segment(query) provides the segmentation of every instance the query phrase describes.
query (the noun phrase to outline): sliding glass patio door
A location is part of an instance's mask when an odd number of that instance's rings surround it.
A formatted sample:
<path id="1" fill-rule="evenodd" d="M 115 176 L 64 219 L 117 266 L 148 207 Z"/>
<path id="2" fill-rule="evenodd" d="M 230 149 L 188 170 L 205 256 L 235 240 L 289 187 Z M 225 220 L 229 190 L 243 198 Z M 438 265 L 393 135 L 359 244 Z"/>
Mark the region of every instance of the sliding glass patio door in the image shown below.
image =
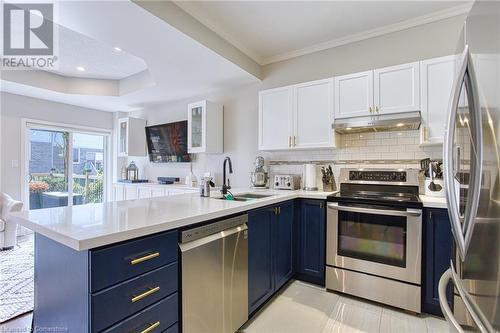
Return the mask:
<path id="1" fill-rule="evenodd" d="M 108 135 L 79 130 L 33 123 L 28 123 L 26 127 L 26 141 L 25 146 L 26 156 L 25 169 L 27 181 L 25 185 L 25 200 L 29 205 L 29 209 L 38 209 L 103 202 L 105 198 L 106 180 L 106 161 L 108 141 Z"/>

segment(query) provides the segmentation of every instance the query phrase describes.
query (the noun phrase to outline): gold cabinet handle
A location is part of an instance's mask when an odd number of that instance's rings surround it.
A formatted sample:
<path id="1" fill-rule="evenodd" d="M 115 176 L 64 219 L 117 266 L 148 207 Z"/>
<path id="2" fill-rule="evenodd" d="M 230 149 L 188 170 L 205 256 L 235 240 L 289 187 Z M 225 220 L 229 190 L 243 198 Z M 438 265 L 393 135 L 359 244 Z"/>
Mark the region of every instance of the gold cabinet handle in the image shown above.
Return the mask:
<path id="1" fill-rule="evenodd" d="M 143 333 L 149 333 L 151 332 L 159 326 L 160 326 L 160 321 L 158 321 L 152 324 L 148 327 L 142 331 L 140 332 Z"/>
<path id="2" fill-rule="evenodd" d="M 140 300 L 157 292 L 161 289 L 160 288 L 159 286 L 156 287 L 151 289 L 139 295 L 135 296 L 131 298 L 131 302 L 134 303 Z"/>
<path id="3" fill-rule="evenodd" d="M 372 107 L 369 107 L 369 112 L 372 113 L 373 111 Z"/>
<path id="4" fill-rule="evenodd" d="M 281 207 L 278 207 L 278 214 L 281 214 Z"/>
<path id="5" fill-rule="evenodd" d="M 296 136 L 293 136 L 293 146 L 296 146 Z"/>
<path id="6" fill-rule="evenodd" d="M 292 139 L 290 135 L 288 138 L 288 144 L 290 148 L 292 145 Z"/>
<path id="7" fill-rule="evenodd" d="M 375 108 L 375 112 L 378 113 L 379 113 L 379 108 L 377 105 Z"/>
<path id="8" fill-rule="evenodd" d="M 155 252 L 155 253 L 150 254 L 142 257 L 131 260 L 130 263 L 131 265 L 135 265 L 143 262 L 160 256 L 160 254 L 159 252 Z"/>

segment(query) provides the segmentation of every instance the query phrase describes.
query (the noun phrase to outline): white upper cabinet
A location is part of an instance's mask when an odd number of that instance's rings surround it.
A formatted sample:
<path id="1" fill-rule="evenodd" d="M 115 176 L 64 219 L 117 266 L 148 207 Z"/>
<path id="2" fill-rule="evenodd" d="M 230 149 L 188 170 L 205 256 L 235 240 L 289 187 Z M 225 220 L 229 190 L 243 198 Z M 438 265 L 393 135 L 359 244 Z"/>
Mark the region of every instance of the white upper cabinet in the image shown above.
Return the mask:
<path id="1" fill-rule="evenodd" d="M 420 81 L 419 62 L 405 64 L 378 69 L 373 70 L 374 90 L 374 106 L 375 114 L 386 114 L 420 110 Z"/>
<path id="2" fill-rule="evenodd" d="M 223 153 L 223 106 L 204 100 L 199 102 L 188 104 L 188 153 Z"/>
<path id="3" fill-rule="evenodd" d="M 333 117 L 333 79 L 324 79 L 259 92 L 259 150 L 279 150 L 321 148 L 335 148 L 334 134 L 331 128 Z"/>
<path id="4" fill-rule="evenodd" d="M 129 118 L 122 118 L 118 120 L 118 156 L 147 156 L 145 129 L 146 125 L 146 120 L 142 119 L 127 117 Z"/>
<path id="5" fill-rule="evenodd" d="M 333 121 L 333 79 L 326 79 L 295 85 L 293 89 L 294 91 L 293 109 L 294 113 L 293 119 L 294 127 L 293 141 L 292 143 L 295 148 L 318 148 L 333 147 L 333 131 L 331 125 Z"/>
<path id="6" fill-rule="evenodd" d="M 289 149 L 291 145 L 292 117 L 292 95 L 293 91 L 291 86 L 273 89 L 259 92 L 259 150 L 272 150 Z"/>
<path id="7" fill-rule="evenodd" d="M 442 144 L 444 136 L 449 101 L 455 74 L 455 69 L 457 57 L 453 55 L 421 61 L 421 107 L 422 119 L 420 141 L 422 145 Z"/>
<path id="8" fill-rule="evenodd" d="M 335 118 L 345 118 L 370 115 L 370 111 L 373 106 L 373 71 L 369 71 L 340 76 L 334 78 L 334 85 L 335 91 L 334 95 L 335 101 Z"/>

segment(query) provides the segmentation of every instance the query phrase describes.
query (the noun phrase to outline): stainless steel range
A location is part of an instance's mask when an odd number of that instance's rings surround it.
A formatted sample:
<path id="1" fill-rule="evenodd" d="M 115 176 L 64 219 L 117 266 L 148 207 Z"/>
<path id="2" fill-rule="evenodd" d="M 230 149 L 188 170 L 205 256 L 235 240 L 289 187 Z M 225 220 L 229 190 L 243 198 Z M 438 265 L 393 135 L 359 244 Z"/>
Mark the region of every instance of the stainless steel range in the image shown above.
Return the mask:
<path id="1" fill-rule="evenodd" d="M 419 313 L 421 312 L 421 262 L 422 222 L 422 204 L 418 196 L 418 169 L 401 170 L 391 169 L 341 169 L 339 180 L 340 184 L 340 192 L 328 197 L 327 234 L 326 287 L 331 290 L 338 291 Z"/>

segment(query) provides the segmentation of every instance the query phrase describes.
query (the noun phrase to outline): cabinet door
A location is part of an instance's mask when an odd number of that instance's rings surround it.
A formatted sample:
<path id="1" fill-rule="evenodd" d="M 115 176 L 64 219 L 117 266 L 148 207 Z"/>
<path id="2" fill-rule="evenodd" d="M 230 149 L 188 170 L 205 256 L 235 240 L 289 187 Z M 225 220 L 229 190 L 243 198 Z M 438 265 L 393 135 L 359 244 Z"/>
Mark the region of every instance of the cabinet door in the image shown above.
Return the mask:
<path id="1" fill-rule="evenodd" d="M 273 294 L 274 284 L 272 271 L 272 222 L 274 219 L 274 210 L 275 206 L 254 210 L 249 212 L 248 229 L 248 288 L 249 314 L 252 313 Z"/>
<path id="2" fill-rule="evenodd" d="M 383 68 L 374 70 L 374 105 L 376 114 L 386 114 L 420 110 L 420 83 L 419 62 L 411 63 Z"/>
<path id="3" fill-rule="evenodd" d="M 124 119 L 119 119 L 118 124 L 118 156 L 127 156 L 128 154 L 128 122 L 127 118 L 122 118 Z"/>
<path id="4" fill-rule="evenodd" d="M 206 104 L 205 100 L 200 102 L 194 103 L 188 105 L 188 153 L 197 153 L 204 152 L 206 149 Z"/>
<path id="5" fill-rule="evenodd" d="M 283 87 L 259 92 L 259 150 L 274 150 L 287 149 L 291 148 L 292 118 L 292 87 Z"/>
<path id="6" fill-rule="evenodd" d="M 165 189 L 161 187 L 153 187 L 151 190 L 151 197 L 159 197 L 164 196 L 169 194 L 165 194 Z"/>
<path id="7" fill-rule="evenodd" d="M 320 80 L 297 85 L 294 86 L 294 98 L 293 102 L 294 108 L 294 129 L 293 146 L 296 148 L 328 148 L 334 146 L 333 139 L 333 131 L 331 126 L 333 121 L 333 79 Z"/>
<path id="8" fill-rule="evenodd" d="M 138 198 L 138 191 L 137 186 L 133 185 L 125 185 L 124 194 L 124 199 L 127 200 L 133 200 Z"/>
<path id="9" fill-rule="evenodd" d="M 149 187 L 143 186 L 145 187 L 138 187 L 137 191 L 138 195 L 138 198 L 141 199 L 147 198 L 151 198 L 151 188 Z"/>
<path id="10" fill-rule="evenodd" d="M 124 200 L 124 186 L 120 184 L 114 184 L 113 187 L 113 201 L 119 201 Z"/>
<path id="11" fill-rule="evenodd" d="M 293 201 L 288 201 L 278 206 L 278 213 L 273 224 L 275 239 L 273 243 L 274 271 L 275 290 L 277 290 L 283 286 L 293 275 L 293 228 L 294 206 Z"/>
<path id="12" fill-rule="evenodd" d="M 367 116 L 371 115 L 370 108 L 373 107 L 373 70 L 364 72 L 335 77 L 334 82 L 335 118 L 345 118 L 359 116 Z"/>
<path id="13" fill-rule="evenodd" d="M 300 214 L 297 218 L 297 233 L 296 231 L 297 244 L 296 249 L 297 253 L 296 268 L 297 278 L 309 282 L 321 285 L 325 285 L 325 250 L 326 225 L 325 202 L 322 200 L 309 200 L 305 199 L 300 201 Z"/>
<path id="14" fill-rule="evenodd" d="M 454 257 L 453 244 L 453 236 L 451 232 L 451 227 L 447 211 L 446 209 L 425 209 L 424 237 L 423 256 L 424 260 L 422 272 L 424 276 L 422 278 L 423 286 L 422 286 L 424 298 L 423 305 L 423 311 L 435 315 L 442 316 L 439 302 L 438 291 L 438 286 L 439 280 L 442 275 L 450 266 L 450 260 Z M 453 300 L 452 294 L 454 289 L 449 284 L 447 292 L 449 301 Z"/>
<path id="15" fill-rule="evenodd" d="M 420 65 L 421 73 L 421 110 L 422 114 L 421 137 L 420 144 L 442 144 L 443 142 L 446 118 L 448 110 L 448 106 L 454 78 L 456 59 L 454 55 L 422 61 Z"/>

